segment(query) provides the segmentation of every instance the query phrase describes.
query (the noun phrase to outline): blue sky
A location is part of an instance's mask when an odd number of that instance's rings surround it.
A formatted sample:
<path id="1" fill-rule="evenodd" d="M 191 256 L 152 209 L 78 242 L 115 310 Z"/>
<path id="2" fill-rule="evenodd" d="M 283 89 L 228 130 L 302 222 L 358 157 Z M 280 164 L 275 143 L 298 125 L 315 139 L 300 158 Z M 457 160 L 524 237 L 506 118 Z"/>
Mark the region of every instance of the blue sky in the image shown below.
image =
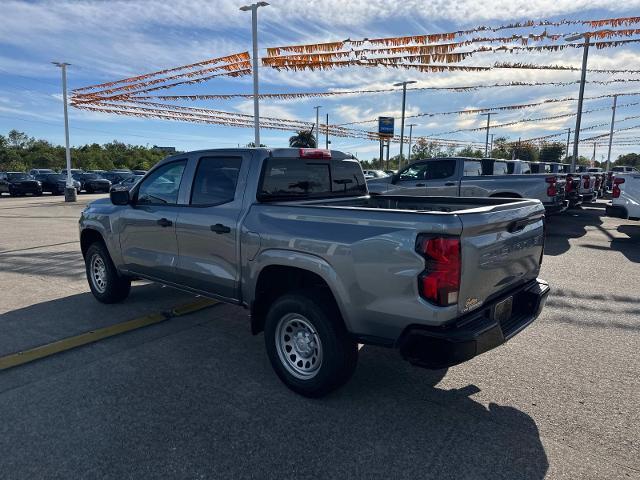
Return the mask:
<path id="1" fill-rule="evenodd" d="M 3 0 L 0 28 L 0 134 L 14 128 L 55 143 L 64 142 L 59 72 L 50 62 L 54 60 L 70 62 L 69 85 L 74 88 L 243 51 L 251 48 L 250 14 L 237 10 L 244 2 L 228 0 L 149 1 L 25 1 Z M 453 31 L 483 25 L 493 26 L 525 20 L 591 19 L 640 15 L 640 0 L 621 2 L 598 0 L 498 0 L 484 3 L 473 0 L 425 1 L 409 0 L 319 0 L 313 1 L 273 0 L 271 6 L 260 9 L 260 50 L 270 46 L 373 37 L 408 35 Z M 355 67 L 321 72 L 282 72 L 261 68 L 261 91 L 266 92 L 287 92 L 385 88 L 401 80 L 417 80 L 417 86 L 458 86 L 514 81 L 570 81 L 579 79 L 579 72 L 495 70 L 484 72 L 425 73 L 392 69 Z M 171 145 L 183 150 L 244 145 L 253 139 L 253 131 L 248 129 L 124 117 L 70 109 L 71 144 L 103 143 L 116 139 L 132 144 Z M 510 87 L 455 93 L 421 91 L 409 92 L 406 113 L 436 112 L 540 101 L 549 98 L 577 96 L 577 85 L 558 87 Z M 315 121 L 313 106 L 323 105 L 321 112 L 330 114 L 331 123 L 345 123 L 384 115 L 399 116 L 401 96 L 396 93 L 288 101 L 261 101 L 261 115 Z M 581 50 L 568 49 L 560 52 L 521 54 L 477 54 L 461 63 L 472 65 L 489 65 L 496 61 L 580 65 Z M 589 68 L 640 68 L 640 44 L 590 52 Z M 496 135 L 517 139 L 559 132 L 575 125 L 575 117 L 526 123 L 492 130 Z M 414 136 L 482 125 L 486 117 L 467 115 L 415 119 Z M 251 93 L 251 77 L 216 79 L 203 85 L 180 88 L 167 94 L 198 93 Z M 496 124 L 526 118 L 559 115 L 576 111 L 574 101 L 497 114 Z M 377 155 L 378 144 L 357 139 L 333 139 L 332 147 L 354 153 L 365 160 Z M 251 99 L 201 102 L 190 105 L 252 114 Z M 603 85 L 587 84 L 586 96 L 626 92 L 640 92 L 640 82 Z M 284 146 L 291 133 L 263 130 L 262 141 L 270 146 Z M 583 116 L 583 126 L 607 122 L 611 116 L 607 109 Z M 446 137 L 484 143 L 484 131 L 455 133 Z M 593 74 L 587 79 L 638 78 L 636 74 Z M 640 114 L 640 105 L 620 108 L 618 118 Z M 610 98 L 585 102 L 585 110 L 609 106 Z M 580 25 L 549 29 L 559 33 L 585 30 Z M 639 149 L 632 146 L 614 146 L 614 156 Z M 640 96 L 620 97 L 619 104 L 640 102 Z M 591 157 L 594 145 L 582 145 L 579 153 Z M 640 137 L 640 129 L 627 131 L 619 137 Z M 619 128 L 640 124 L 639 119 L 619 123 Z M 595 154 L 598 160 L 607 153 L 604 143 Z M 609 131 L 605 127 L 587 132 L 589 136 Z M 505 35 L 521 32 L 507 29 Z"/>

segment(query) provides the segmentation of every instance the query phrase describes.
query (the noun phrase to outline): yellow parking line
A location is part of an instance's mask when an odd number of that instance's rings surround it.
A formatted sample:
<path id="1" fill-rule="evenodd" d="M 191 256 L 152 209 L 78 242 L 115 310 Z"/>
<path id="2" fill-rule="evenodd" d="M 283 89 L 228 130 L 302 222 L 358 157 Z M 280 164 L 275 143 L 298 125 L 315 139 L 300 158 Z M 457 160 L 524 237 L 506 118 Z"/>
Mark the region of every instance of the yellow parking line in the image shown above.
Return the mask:
<path id="1" fill-rule="evenodd" d="M 219 303 L 218 301 L 205 298 L 201 298 L 193 302 L 173 308 L 166 312 L 156 313 L 87 332 L 5 356 L 0 358 L 0 370 L 5 370 L 81 346 L 92 343 L 144 327 L 162 322 L 171 318 L 182 316 L 199 311 Z"/>

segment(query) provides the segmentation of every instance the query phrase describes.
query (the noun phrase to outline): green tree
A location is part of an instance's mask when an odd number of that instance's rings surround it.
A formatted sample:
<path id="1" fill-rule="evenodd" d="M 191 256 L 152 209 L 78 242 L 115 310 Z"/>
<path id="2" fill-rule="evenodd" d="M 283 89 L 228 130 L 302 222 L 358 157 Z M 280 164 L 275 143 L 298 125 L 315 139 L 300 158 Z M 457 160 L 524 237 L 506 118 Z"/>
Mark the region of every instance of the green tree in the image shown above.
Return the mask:
<path id="1" fill-rule="evenodd" d="M 614 163 L 617 165 L 626 165 L 631 166 L 640 167 L 640 154 L 634 153 L 627 153 L 629 154 L 620 155 Z"/>
<path id="2" fill-rule="evenodd" d="M 480 158 L 484 157 L 484 153 L 482 150 L 478 149 L 473 149 L 473 147 L 469 146 L 467 146 L 458 151 L 458 155 L 462 157 L 469 157 Z"/>
<path id="3" fill-rule="evenodd" d="M 299 148 L 316 148 L 316 139 L 311 131 L 302 130 L 297 132 L 297 134 L 290 137 L 289 140 L 289 146 Z"/>
<path id="4" fill-rule="evenodd" d="M 433 158 L 443 156 L 445 155 L 445 153 L 440 145 L 433 141 L 429 141 L 423 137 L 419 137 L 416 141 L 412 148 L 412 155 L 411 160 L 415 161 L 428 158 Z"/>
<path id="5" fill-rule="evenodd" d="M 565 152 L 565 145 L 560 142 L 553 142 L 549 143 L 545 143 L 540 149 L 539 156 L 539 161 L 544 162 L 559 162 Z"/>

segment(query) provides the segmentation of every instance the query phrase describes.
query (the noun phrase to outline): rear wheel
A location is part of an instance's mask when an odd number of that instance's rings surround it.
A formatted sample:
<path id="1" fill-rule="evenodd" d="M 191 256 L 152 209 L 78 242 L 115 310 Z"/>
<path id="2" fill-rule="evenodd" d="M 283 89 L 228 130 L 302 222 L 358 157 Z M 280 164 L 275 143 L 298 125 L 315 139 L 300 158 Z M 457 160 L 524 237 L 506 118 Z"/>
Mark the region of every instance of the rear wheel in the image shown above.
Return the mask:
<path id="1" fill-rule="evenodd" d="M 276 300 L 271 306 L 265 320 L 265 345 L 272 366 L 279 377 L 291 390 L 308 397 L 321 397 L 343 385 L 352 375 L 356 367 L 358 354 L 357 344 L 349 335 L 332 298 L 323 291 L 319 290 L 306 290 L 284 295 Z"/>
<path id="2" fill-rule="evenodd" d="M 119 275 L 110 257 L 106 248 L 102 242 L 96 242 L 89 246 L 85 256 L 86 274 L 90 288 L 95 298 L 102 303 L 117 303 L 123 301 L 128 295 L 130 291 L 131 282 L 130 278 Z"/>

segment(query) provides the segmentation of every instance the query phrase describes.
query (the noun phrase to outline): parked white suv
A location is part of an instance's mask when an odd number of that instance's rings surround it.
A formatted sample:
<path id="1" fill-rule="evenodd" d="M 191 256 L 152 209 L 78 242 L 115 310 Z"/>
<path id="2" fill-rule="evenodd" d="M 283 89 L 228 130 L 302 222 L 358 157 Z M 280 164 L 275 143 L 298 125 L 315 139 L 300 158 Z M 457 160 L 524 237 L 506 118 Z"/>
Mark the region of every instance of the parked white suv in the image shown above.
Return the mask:
<path id="1" fill-rule="evenodd" d="M 613 179 L 612 200 L 608 206 L 606 211 L 608 216 L 623 218 L 628 218 L 636 220 L 640 220 L 640 172 L 634 173 L 617 173 Z"/>

